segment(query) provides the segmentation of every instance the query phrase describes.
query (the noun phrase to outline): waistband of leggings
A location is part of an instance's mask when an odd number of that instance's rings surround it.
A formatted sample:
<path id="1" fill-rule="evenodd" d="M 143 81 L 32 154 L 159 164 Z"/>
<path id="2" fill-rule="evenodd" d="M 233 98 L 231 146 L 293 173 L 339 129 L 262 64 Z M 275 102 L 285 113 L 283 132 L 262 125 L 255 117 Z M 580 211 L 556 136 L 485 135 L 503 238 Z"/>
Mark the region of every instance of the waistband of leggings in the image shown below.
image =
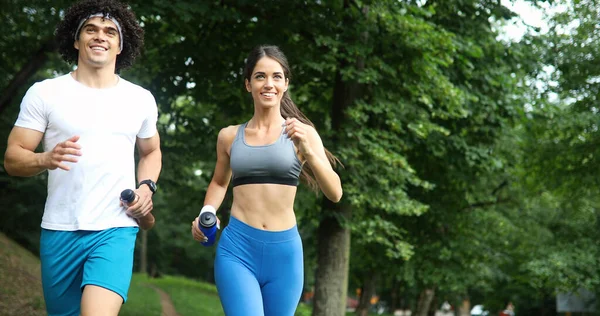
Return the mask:
<path id="1" fill-rule="evenodd" d="M 281 231 L 270 231 L 258 229 L 249 225 L 234 217 L 230 215 L 230 219 L 227 227 L 237 232 L 245 235 L 253 239 L 264 242 L 269 243 L 285 242 L 299 237 L 298 229 L 296 225 L 289 229 Z"/>

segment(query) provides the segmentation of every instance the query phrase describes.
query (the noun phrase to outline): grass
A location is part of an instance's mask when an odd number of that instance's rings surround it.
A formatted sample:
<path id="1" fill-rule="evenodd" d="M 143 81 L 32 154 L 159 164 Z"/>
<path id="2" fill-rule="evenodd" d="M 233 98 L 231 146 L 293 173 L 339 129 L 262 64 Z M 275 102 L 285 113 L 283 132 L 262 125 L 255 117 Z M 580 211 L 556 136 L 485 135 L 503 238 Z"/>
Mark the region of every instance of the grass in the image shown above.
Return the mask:
<path id="1" fill-rule="evenodd" d="M 165 277 L 150 280 L 150 283 L 158 287 L 167 293 L 170 297 L 177 311 L 180 316 L 204 315 L 207 316 L 225 316 L 217 294 L 216 286 L 210 284 L 191 280 L 183 277 L 165 276 Z"/>
<path id="2" fill-rule="evenodd" d="M 161 307 L 159 294 L 153 289 L 147 286 L 146 285 L 150 279 L 146 276 L 141 274 L 135 274 L 133 275 L 128 295 L 128 301 L 123 305 L 119 314 L 121 316 L 161 316 L 162 307 Z"/>
<path id="3" fill-rule="evenodd" d="M 30 316 L 45 315 L 45 305 L 40 278 L 40 266 L 39 259 L 30 252 L 8 238 L 4 234 L 0 233 L 0 310 L 4 316 L 21 315 L 28 315 Z"/>

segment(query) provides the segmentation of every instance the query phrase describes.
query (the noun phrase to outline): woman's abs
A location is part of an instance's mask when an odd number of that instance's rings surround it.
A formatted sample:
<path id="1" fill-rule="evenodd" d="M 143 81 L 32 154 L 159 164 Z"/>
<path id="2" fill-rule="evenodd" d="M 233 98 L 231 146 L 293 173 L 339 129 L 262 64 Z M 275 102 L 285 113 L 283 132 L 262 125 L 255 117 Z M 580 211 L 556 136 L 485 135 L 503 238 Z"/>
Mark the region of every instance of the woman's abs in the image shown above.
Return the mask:
<path id="1" fill-rule="evenodd" d="M 231 211 L 231 215 L 243 222 L 258 229 L 273 231 L 287 230 L 297 224 L 293 208 L 296 191 L 296 187 L 292 186 L 273 184 L 249 184 L 235 187 L 233 190 L 233 201 Z"/>

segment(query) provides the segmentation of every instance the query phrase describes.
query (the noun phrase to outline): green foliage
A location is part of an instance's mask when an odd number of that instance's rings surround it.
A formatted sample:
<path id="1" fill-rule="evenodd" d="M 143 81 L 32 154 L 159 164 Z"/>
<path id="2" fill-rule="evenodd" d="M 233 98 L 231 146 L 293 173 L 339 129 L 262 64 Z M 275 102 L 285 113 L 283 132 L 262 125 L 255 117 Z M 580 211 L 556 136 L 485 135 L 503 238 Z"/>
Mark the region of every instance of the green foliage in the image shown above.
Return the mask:
<path id="1" fill-rule="evenodd" d="M 598 268 L 598 231 L 600 215 L 598 211 L 598 179 L 591 170 L 598 168 L 598 138 L 596 97 L 598 86 L 597 77 L 600 70 L 594 61 L 596 48 L 600 45 L 593 16 L 597 16 L 600 12 L 593 1 L 559 2 L 564 8 L 550 19 L 550 31 L 535 42 L 534 48 L 540 53 L 547 72 L 538 71 L 538 77 L 549 77 L 551 81 L 540 88 L 538 101 L 532 104 L 527 121 L 523 123 L 525 131 L 521 142 L 531 155 L 523 163 L 529 171 L 527 186 L 532 192 L 543 192 L 539 200 L 553 202 L 546 210 L 546 217 L 542 223 L 548 228 L 550 237 L 547 249 L 535 259 L 524 265 L 523 269 L 534 276 L 531 286 L 535 288 L 554 288 L 564 291 L 582 287 L 599 290 L 600 272 Z"/>

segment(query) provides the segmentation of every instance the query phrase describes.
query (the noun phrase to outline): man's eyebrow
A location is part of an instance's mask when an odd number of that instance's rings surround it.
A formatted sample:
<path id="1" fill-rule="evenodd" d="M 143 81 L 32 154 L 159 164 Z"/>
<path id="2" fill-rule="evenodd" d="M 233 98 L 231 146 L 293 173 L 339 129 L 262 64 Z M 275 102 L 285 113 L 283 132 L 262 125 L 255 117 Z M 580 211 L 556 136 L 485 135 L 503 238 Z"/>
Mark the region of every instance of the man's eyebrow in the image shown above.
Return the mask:
<path id="1" fill-rule="evenodd" d="M 118 32 L 118 31 L 115 27 L 108 25 L 110 26 L 105 26 L 103 27 L 99 25 L 95 24 L 91 22 L 87 22 L 82 28 L 83 29 L 91 26 L 92 27 L 99 28 L 103 28 L 112 30 Z"/>

